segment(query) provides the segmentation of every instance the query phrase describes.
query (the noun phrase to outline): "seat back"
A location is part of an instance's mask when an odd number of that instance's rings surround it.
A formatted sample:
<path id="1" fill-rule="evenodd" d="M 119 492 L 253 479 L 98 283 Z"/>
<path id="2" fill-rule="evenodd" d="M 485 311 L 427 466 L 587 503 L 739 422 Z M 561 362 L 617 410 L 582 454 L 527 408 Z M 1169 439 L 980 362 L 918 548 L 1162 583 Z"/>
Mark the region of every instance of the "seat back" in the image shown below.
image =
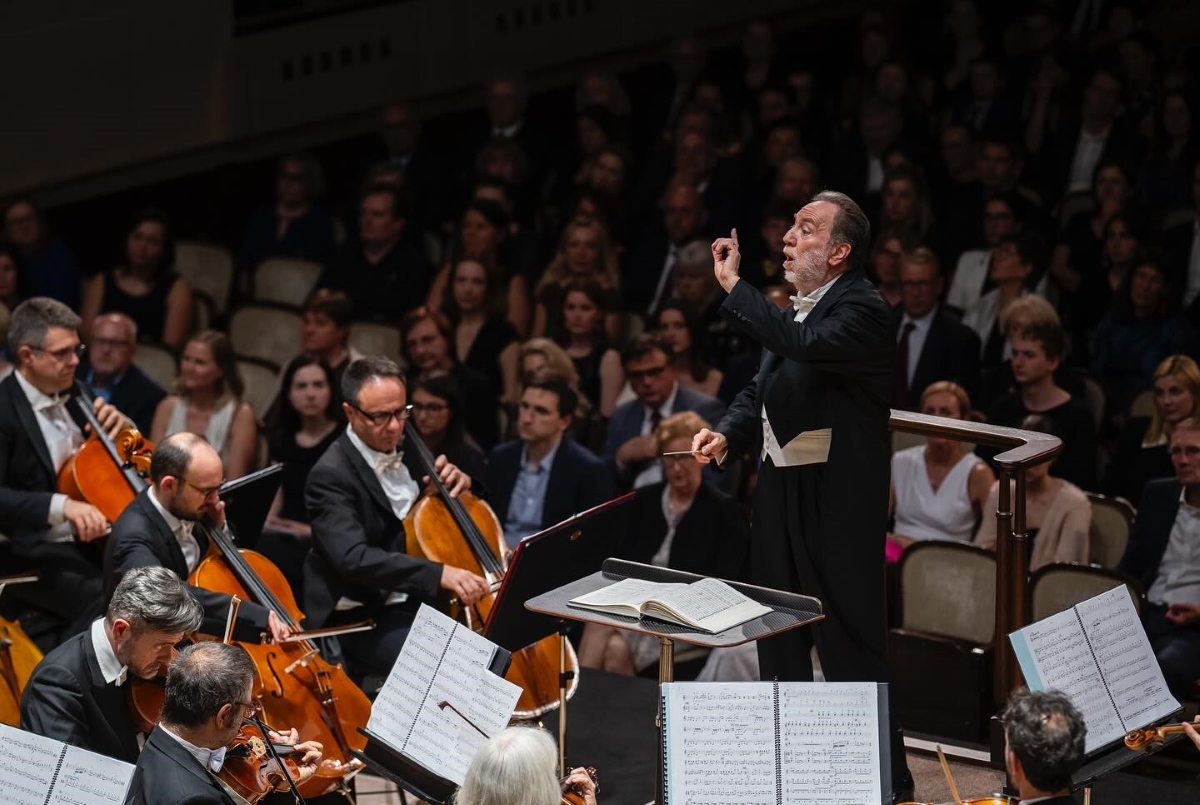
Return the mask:
<path id="1" fill-rule="evenodd" d="M 234 264 L 232 256 L 226 249 L 212 244 L 190 241 L 182 241 L 177 244 L 175 268 L 189 283 L 194 291 L 202 294 L 212 302 L 214 312 L 219 316 L 224 314 L 228 306 L 234 271 Z"/>
<path id="2" fill-rule="evenodd" d="M 1083 378 L 1086 401 L 1093 416 L 1095 427 L 1099 429 L 1103 420 L 1106 403 L 1106 396 L 1103 388 L 1097 380 L 1089 375 Z"/>
<path id="3" fill-rule="evenodd" d="M 1122 498 L 1112 497 L 1091 493 L 1087 493 L 1091 508 L 1091 522 L 1089 530 L 1090 553 L 1089 560 L 1093 563 L 1105 568 L 1115 568 L 1124 554 L 1133 526 L 1135 514 L 1132 506 Z"/>
<path id="4" fill-rule="evenodd" d="M 244 386 L 242 398 L 251 405 L 257 418 L 261 420 L 277 395 L 279 382 L 279 372 L 274 364 L 260 360 L 245 358 L 241 358 L 235 361 Z"/>
<path id="5" fill-rule="evenodd" d="M 163 346 L 147 344 L 138 344 L 132 361 L 137 367 L 156 383 L 164 389 L 169 390 L 178 373 L 178 365 L 174 354 Z"/>
<path id="6" fill-rule="evenodd" d="M 1153 389 L 1146 389 L 1136 395 L 1130 404 L 1129 411 L 1130 418 L 1139 417 L 1151 417 L 1155 414 L 1154 397 L 1154 393 Z"/>
<path id="7" fill-rule="evenodd" d="M 365 356 L 380 355 L 396 360 L 401 360 L 401 346 L 402 340 L 400 330 L 394 326 L 370 322 L 355 322 L 351 326 L 348 338 L 349 345 Z"/>
<path id="8" fill-rule="evenodd" d="M 276 257 L 265 259 L 254 271 L 254 297 L 256 301 L 287 305 L 298 308 L 302 306 L 318 283 L 322 270 L 321 264 L 313 261 Z"/>
<path id="9" fill-rule="evenodd" d="M 1128 587 L 1136 608 L 1140 612 L 1144 598 L 1143 592 L 1137 581 L 1128 575 L 1110 569 L 1066 563 L 1054 563 L 1043 566 L 1032 574 L 1030 584 L 1031 622 L 1036 622 L 1058 613 L 1122 584 Z"/>
<path id="10" fill-rule="evenodd" d="M 281 367 L 296 354 L 299 348 L 302 319 L 299 313 L 294 310 L 263 305 L 242 306 L 231 315 L 229 323 L 229 334 L 235 353 L 240 357 L 257 358 Z"/>
<path id="11" fill-rule="evenodd" d="M 938 541 L 914 543 L 902 554 L 899 565 L 900 619 L 901 629 L 952 637 L 980 644 L 991 644 L 994 635 L 996 560 L 992 552 L 971 545 Z"/>

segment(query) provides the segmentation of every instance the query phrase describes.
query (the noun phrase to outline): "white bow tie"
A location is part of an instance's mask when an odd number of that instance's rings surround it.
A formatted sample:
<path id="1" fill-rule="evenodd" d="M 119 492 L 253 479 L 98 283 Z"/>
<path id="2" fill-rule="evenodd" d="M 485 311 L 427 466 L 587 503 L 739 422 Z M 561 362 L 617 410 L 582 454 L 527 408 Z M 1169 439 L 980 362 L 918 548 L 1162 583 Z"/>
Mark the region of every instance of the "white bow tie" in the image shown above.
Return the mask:
<path id="1" fill-rule="evenodd" d="M 69 396 L 65 394 L 60 394 L 49 398 L 40 404 L 37 410 L 40 412 L 51 413 L 61 410 L 65 412 L 65 403 L 69 400 Z"/>
<path id="2" fill-rule="evenodd" d="M 806 297 L 790 296 L 793 307 L 796 312 L 807 312 L 812 310 L 816 306 L 816 301 L 811 300 Z"/>
<path id="3" fill-rule="evenodd" d="M 211 750 L 207 766 L 215 773 L 222 769 L 227 747 Z"/>
<path id="4" fill-rule="evenodd" d="M 377 476 L 381 476 L 388 472 L 397 470 L 403 466 L 403 451 L 399 451 L 388 454 L 377 460 L 375 469 Z"/>

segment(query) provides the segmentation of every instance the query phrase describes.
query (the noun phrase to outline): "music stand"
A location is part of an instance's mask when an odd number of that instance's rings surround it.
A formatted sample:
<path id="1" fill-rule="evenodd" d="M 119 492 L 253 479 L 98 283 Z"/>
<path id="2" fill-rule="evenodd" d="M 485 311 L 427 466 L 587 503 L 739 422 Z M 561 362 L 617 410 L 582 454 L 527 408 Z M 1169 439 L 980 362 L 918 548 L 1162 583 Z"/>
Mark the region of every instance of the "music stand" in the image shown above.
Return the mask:
<path id="1" fill-rule="evenodd" d="M 561 618 L 539 615 L 526 609 L 525 602 L 599 569 L 605 558 L 612 553 L 616 536 L 624 532 L 628 525 L 629 506 L 636 494 L 632 492 L 584 511 L 521 541 L 510 558 L 509 565 L 482 633 L 485 638 L 514 653 L 557 632 L 560 642 L 559 709 L 559 760 L 565 774 L 566 714 L 567 688 L 575 673 L 567 671 L 565 623 Z"/>
<path id="2" fill-rule="evenodd" d="M 225 504 L 227 521 L 231 526 L 231 531 L 240 547 L 251 548 L 255 545 L 262 531 L 277 491 L 282 482 L 283 465 L 274 465 L 229 481 L 222 485 L 219 491 L 220 498 Z"/>
<path id="3" fill-rule="evenodd" d="M 629 578 L 665 583 L 692 583 L 705 577 L 696 574 L 616 559 L 606 559 L 598 572 L 526 601 L 526 608 L 550 617 L 598 624 L 655 636 L 660 642 L 659 674 L 660 692 L 657 705 L 656 726 L 660 731 L 659 746 L 662 741 L 662 683 L 673 682 L 674 642 L 679 641 L 707 648 L 733 647 L 816 622 L 824 618 L 822 603 L 813 597 L 729 581 L 729 585 L 751 599 L 771 608 L 771 612 L 716 634 L 696 630 L 686 626 L 649 618 L 640 619 L 573 607 L 568 601 Z M 664 771 L 662 754 L 658 753 L 655 803 L 663 803 Z"/>

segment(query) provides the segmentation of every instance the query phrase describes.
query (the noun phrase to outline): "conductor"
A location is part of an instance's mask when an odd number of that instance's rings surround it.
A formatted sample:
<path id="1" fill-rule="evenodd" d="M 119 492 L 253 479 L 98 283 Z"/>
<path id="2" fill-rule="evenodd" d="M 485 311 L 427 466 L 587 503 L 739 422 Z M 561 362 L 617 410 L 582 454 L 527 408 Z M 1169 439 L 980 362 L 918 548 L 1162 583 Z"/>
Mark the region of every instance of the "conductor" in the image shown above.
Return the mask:
<path id="1" fill-rule="evenodd" d="M 840 192 L 820 192 L 797 213 L 783 240 L 784 279 L 795 288 L 793 307 L 782 312 L 738 276 L 740 257 L 736 230 L 713 243 L 715 276 L 728 295 L 720 310 L 732 325 L 764 346 L 758 374 L 736 398 L 715 430 L 704 429 L 692 440 L 698 461 L 723 463 L 757 447 L 762 463 L 753 505 L 750 569 L 753 584 L 814 596 L 822 601 L 826 618 L 809 629 L 793 630 L 757 642 L 762 679 L 813 680 L 810 650 L 815 641 L 824 676 L 830 681 L 885 681 L 884 546 L 887 518 L 889 465 L 889 401 L 896 343 L 890 308 L 864 274 L 871 234 L 868 220 L 855 201 Z M 906 767 L 902 732 L 893 721 L 891 751 L 895 802 L 911 798 L 912 778 Z"/>

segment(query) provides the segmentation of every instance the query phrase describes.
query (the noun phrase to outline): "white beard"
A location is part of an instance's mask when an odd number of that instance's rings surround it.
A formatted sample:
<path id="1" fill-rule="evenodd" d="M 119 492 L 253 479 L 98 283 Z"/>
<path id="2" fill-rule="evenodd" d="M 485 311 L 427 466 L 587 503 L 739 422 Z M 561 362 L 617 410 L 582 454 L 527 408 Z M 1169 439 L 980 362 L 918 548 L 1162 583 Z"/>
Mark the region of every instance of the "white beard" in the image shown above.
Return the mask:
<path id="1" fill-rule="evenodd" d="M 808 293 L 824 284 L 824 279 L 828 265 L 827 261 L 831 247 L 829 243 L 823 253 L 818 253 L 811 251 L 804 252 L 797 259 L 790 261 L 792 265 L 784 268 L 784 279 L 798 291 L 809 287 Z"/>

